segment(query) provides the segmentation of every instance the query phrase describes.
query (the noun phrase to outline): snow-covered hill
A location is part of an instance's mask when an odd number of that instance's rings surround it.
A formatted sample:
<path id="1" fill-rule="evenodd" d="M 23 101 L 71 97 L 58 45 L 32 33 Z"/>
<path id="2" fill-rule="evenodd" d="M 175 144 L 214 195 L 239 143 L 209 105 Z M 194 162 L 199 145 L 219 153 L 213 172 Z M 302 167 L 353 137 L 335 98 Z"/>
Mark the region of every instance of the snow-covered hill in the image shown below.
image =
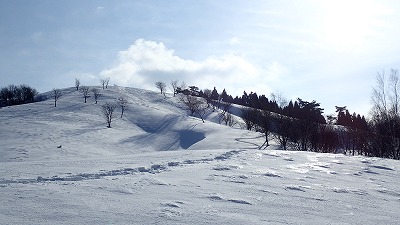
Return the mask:
<path id="1" fill-rule="evenodd" d="M 159 93 L 138 89 L 118 87 L 109 87 L 109 89 L 101 90 L 102 95 L 97 105 L 90 97 L 85 105 L 82 93 L 72 88 L 62 90 L 62 95 L 55 108 L 50 92 L 43 94 L 48 97 L 47 101 L 17 106 L 7 107 L 0 109 L 2 128 L 0 135 L 3 140 L 3 153 L 0 157 L 0 161 L 52 160 L 56 159 L 77 158 L 76 159 L 110 156 L 117 156 L 152 151 L 177 150 L 220 149 L 241 148 L 254 148 L 254 144 L 242 140 L 255 137 L 254 133 L 219 125 L 214 123 L 203 124 L 200 119 L 188 116 L 178 98 L 170 96 L 166 98 Z M 112 129 L 107 129 L 105 120 L 101 111 L 102 103 L 116 101 L 120 96 L 128 100 L 128 109 L 120 119 L 120 108 L 115 109 L 116 118 L 112 121 Z M 222 141 L 220 133 L 233 133 L 234 135 L 224 135 Z M 56 147 L 61 145 L 61 149 Z"/>
<path id="2" fill-rule="evenodd" d="M 170 96 L 166 98 L 155 92 L 131 88 L 112 87 L 101 91 L 102 95 L 97 106 L 91 98 L 85 105 L 82 94 L 72 88 L 64 90 L 55 108 L 51 98 L 46 101 L 24 105 L 0 108 L 0 224 L 398 224 L 400 217 L 398 212 L 400 205 L 400 165 L 398 161 L 384 159 L 304 152 L 294 152 L 268 149 L 258 150 L 264 139 L 260 134 L 236 128 L 232 128 L 188 116 L 177 98 Z M 111 128 L 107 128 L 101 113 L 101 105 L 107 101 L 113 101 L 121 96 L 128 100 L 128 109 L 120 119 L 118 110 Z M 211 113 L 210 120 L 216 116 Z"/>

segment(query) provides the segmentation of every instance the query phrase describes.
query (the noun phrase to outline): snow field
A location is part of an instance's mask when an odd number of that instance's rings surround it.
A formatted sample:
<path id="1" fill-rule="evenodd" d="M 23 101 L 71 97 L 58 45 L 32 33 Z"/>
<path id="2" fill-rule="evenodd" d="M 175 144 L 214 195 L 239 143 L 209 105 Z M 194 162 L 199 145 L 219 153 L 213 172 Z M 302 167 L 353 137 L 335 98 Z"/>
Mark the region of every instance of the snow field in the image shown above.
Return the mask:
<path id="1" fill-rule="evenodd" d="M 17 182 L 0 181 L 4 204 L 0 205 L 3 221 L 23 223 L 62 224 L 92 223 L 131 224 L 270 224 L 395 224 L 399 218 L 398 209 L 400 198 L 397 185 L 391 181 L 398 178 L 398 166 L 395 161 L 379 159 L 366 162 L 364 158 L 335 155 L 326 155 L 303 152 L 286 152 L 275 150 L 251 150 L 241 151 L 235 150 L 226 152 L 220 151 L 193 151 L 189 154 L 181 155 L 175 151 L 139 154 L 135 159 L 121 159 L 94 161 L 92 166 L 105 169 L 99 169 L 95 172 L 83 174 L 62 174 L 45 177 L 34 177 L 30 180 L 12 180 Z M 75 170 L 85 171 L 90 162 L 74 164 Z"/>
<path id="2" fill-rule="evenodd" d="M 202 123 L 199 119 L 187 116 L 177 99 L 170 96 L 166 98 L 154 92 L 132 88 L 112 87 L 104 92 L 97 106 L 89 98 L 87 104 L 83 104 L 83 97 L 72 88 L 64 90 L 57 107 L 53 107 L 53 100 L 0 109 L 0 194 L 0 224 L 398 224 L 400 201 L 400 165 L 398 161 L 386 159 L 276 150 L 277 146 L 270 146 L 266 151 L 257 149 L 265 140 L 260 134 L 216 124 L 209 121 Z M 124 118 L 116 118 L 108 130 L 99 109 L 106 100 L 112 101 L 122 95 L 130 102 Z M 208 116 L 215 119 L 215 113 Z"/>

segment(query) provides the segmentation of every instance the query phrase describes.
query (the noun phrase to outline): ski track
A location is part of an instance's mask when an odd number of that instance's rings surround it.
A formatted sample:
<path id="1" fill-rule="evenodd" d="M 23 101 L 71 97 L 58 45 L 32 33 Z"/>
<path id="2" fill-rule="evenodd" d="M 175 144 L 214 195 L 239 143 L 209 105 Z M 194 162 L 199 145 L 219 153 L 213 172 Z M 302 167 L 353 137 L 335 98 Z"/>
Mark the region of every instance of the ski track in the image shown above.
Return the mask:
<path id="1" fill-rule="evenodd" d="M 177 166 L 193 165 L 203 163 L 215 161 L 222 161 L 230 159 L 234 155 L 239 154 L 242 150 L 232 150 L 212 158 L 192 159 L 185 160 L 181 162 L 170 162 L 163 164 L 154 164 L 149 167 L 145 167 L 141 166 L 134 168 L 127 168 L 105 171 L 94 173 L 82 173 L 63 177 L 58 175 L 50 177 L 45 177 L 39 176 L 35 178 L 27 179 L 21 179 L 9 180 L 0 178 L 0 185 L 9 184 L 24 184 L 44 182 L 74 181 L 88 180 L 95 179 L 100 179 L 106 177 L 118 176 L 131 175 L 137 173 L 152 173 L 150 174 L 160 173 Z"/>

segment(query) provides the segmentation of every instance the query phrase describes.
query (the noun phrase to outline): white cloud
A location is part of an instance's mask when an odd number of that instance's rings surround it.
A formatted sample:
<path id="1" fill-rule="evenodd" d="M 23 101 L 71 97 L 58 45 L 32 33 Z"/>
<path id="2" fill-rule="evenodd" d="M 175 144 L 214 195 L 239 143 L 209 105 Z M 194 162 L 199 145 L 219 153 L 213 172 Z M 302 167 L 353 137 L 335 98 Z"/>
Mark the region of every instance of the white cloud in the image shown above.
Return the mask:
<path id="1" fill-rule="evenodd" d="M 175 55 L 174 50 L 168 48 L 162 43 L 139 39 L 132 45 L 127 50 L 119 52 L 117 63 L 114 67 L 104 70 L 100 73 L 100 77 L 110 77 L 112 83 L 124 86 L 130 86 L 148 89 L 155 89 L 154 84 L 157 81 L 162 81 L 168 84 L 172 80 L 184 81 L 189 85 L 196 85 L 203 89 L 217 87 L 220 92 L 224 88 L 233 95 L 240 94 L 243 90 L 250 91 L 265 92 L 270 90 L 267 86 L 269 81 L 275 79 L 283 73 L 284 69 L 279 63 L 275 62 L 270 65 L 266 71 L 256 67 L 241 56 L 231 54 L 219 56 L 210 56 L 203 60 L 199 61 L 195 61 L 181 58 Z"/>
<path id="2" fill-rule="evenodd" d="M 231 45 L 236 45 L 240 43 L 240 39 L 237 37 L 233 37 L 229 39 L 228 43 Z"/>
<path id="3" fill-rule="evenodd" d="M 378 1 L 352 0 L 354 1 L 342 0 L 337 0 L 333 1 L 321 1 L 319 2 L 321 10 L 323 13 L 321 20 L 320 27 L 322 40 L 324 44 L 339 51 L 345 51 L 349 49 L 353 51 L 367 45 L 366 42 L 379 36 L 382 31 L 382 28 L 388 27 L 388 23 L 384 20 L 385 16 L 392 14 L 392 10 Z"/>

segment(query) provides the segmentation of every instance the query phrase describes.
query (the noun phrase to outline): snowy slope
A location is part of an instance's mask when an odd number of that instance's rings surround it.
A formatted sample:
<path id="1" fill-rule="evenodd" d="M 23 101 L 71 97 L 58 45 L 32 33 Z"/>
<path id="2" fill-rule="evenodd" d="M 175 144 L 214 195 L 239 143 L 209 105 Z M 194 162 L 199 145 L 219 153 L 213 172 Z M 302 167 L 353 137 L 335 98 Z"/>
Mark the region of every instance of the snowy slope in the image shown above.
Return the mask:
<path id="1" fill-rule="evenodd" d="M 165 99 L 156 92 L 130 88 L 112 87 L 106 90 L 101 90 L 103 95 L 96 106 L 91 98 L 85 105 L 81 94 L 73 89 L 64 89 L 56 108 L 51 99 L 42 102 L 0 109 L 0 224 L 398 224 L 400 203 L 400 165 L 398 161 L 384 159 L 274 150 L 257 150 L 265 139 L 257 133 L 231 128 L 188 116 L 177 99 L 169 96 Z M 117 118 L 108 129 L 100 112 L 101 103 L 112 101 L 121 96 L 129 100 L 129 107 L 123 118 Z"/>
<path id="2" fill-rule="evenodd" d="M 73 88 L 63 90 L 63 94 L 55 108 L 49 92 L 45 94 L 49 97 L 47 101 L 17 106 L 7 107 L 0 109 L 2 130 L 0 134 L 3 140 L 2 153 L 0 161 L 51 160 L 55 159 L 74 158 L 99 157 L 151 151 L 194 149 L 204 149 L 249 148 L 255 146 L 239 140 L 241 139 L 255 137 L 254 133 L 248 132 L 238 129 L 233 130 L 227 127 L 212 123 L 204 124 L 198 118 L 188 117 L 177 98 L 169 96 L 165 100 L 162 95 L 155 92 L 138 89 L 118 87 L 111 87 L 102 91 L 102 95 L 97 105 L 89 98 L 88 103 L 84 103 L 83 95 Z M 115 112 L 117 116 L 112 123 L 112 129 L 107 129 L 101 111 L 101 105 L 107 102 L 113 102 L 121 96 L 128 100 L 128 108 L 123 117 L 119 118 L 120 112 L 118 107 Z M 232 136 L 226 136 L 222 142 L 219 133 L 230 131 L 236 134 Z M 62 148 L 55 148 L 61 144 Z"/>

